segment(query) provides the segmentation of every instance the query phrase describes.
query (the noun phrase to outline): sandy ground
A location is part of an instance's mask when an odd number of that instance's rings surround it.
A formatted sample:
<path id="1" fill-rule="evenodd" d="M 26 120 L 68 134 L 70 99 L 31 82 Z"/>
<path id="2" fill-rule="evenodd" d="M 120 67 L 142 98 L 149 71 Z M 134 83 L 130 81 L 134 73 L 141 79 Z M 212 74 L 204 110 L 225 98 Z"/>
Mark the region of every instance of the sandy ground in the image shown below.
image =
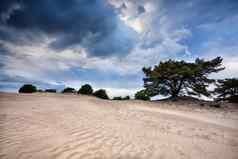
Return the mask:
<path id="1" fill-rule="evenodd" d="M 238 110 L 234 109 L 202 108 L 195 108 L 187 105 L 179 106 L 174 103 L 157 103 L 137 101 L 109 101 L 97 99 L 93 97 L 74 95 L 50 94 L 32 94 L 28 95 L 4 93 L 0 93 L 0 159 L 21 159 L 25 158 L 40 159 L 69 159 L 73 158 L 78 159 L 238 159 Z"/>

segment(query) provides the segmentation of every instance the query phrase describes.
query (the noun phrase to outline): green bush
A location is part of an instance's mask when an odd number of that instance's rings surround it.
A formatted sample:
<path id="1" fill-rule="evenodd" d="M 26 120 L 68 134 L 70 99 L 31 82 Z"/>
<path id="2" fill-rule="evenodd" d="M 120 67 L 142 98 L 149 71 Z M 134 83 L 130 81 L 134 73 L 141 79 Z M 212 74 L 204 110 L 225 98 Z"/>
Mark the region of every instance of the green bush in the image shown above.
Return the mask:
<path id="1" fill-rule="evenodd" d="M 37 90 L 36 86 L 30 84 L 26 84 L 24 85 L 19 89 L 19 93 L 32 93 L 37 92 Z"/>
<path id="2" fill-rule="evenodd" d="M 130 100 L 130 97 L 128 96 L 123 97 L 119 96 L 118 97 L 114 97 L 113 100 Z"/>
<path id="3" fill-rule="evenodd" d="M 149 99 L 150 101 L 150 98 L 147 92 L 145 91 L 147 90 L 140 90 L 142 91 L 138 91 L 135 95 L 135 99 L 148 101 Z"/>
<path id="4" fill-rule="evenodd" d="M 122 100 L 122 97 L 120 96 L 118 97 L 113 97 L 113 100 Z"/>
<path id="5" fill-rule="evenodd" d="M 86 84 L 84 85 L 79 89 L 78 94 L 82 94 L 91 95 L 93 93 L 93 89 L 92 88 L 89 84 Z"/>
<path id="6" fill-rule="evenodd" d="M 92 94 L 95 96 L 102 99 L 109 99 L 109 98 L 105 90 L 104 89 L 100 89 L 96 91 Z"/>
<path id="7" fill-rule="evenodd" d="M 75 93 L 77 91 L 75 89 L 70 87 L 66 87 L 62 92 L 63 93 Z"/>

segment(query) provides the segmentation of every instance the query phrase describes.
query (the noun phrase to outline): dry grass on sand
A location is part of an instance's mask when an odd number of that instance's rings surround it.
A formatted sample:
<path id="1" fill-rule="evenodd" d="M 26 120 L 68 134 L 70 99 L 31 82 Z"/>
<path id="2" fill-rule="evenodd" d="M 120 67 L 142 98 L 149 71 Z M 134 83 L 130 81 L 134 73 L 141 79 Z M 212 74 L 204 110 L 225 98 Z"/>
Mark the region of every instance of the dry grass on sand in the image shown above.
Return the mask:
<path id="1" fill-rule="evenodd" d="M 161 102 L 125 101 L 110 101 L 98 99 L 91 97 L 76 95 L 50 94 L 45 93 L 39 94 L 22 94 L 0 93 L 0 159 L 26 159 L 30 158 L 37 159 L 130 159 L 238 159 L 238 110 L 232 106 L 219 108 L 202 107 L 197 104 L 182 102 Z"/>

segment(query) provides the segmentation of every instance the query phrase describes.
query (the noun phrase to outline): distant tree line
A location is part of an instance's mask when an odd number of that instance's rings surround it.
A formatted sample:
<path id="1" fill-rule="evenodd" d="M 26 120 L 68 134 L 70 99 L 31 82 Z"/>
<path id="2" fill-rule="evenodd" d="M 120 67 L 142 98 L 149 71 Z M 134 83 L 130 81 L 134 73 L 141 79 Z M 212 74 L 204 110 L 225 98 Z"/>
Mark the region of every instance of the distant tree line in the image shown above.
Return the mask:
<path id="1" fill-rule="evenodd" d="M 174 100 L 181 96 L 201 96 L 212 97 L 213 94 L 217 97 L 215 99 L 219 101 L 224 100 L 222 101 L 238 102 L 238 78 L 225 79 L 221 80 L 217 80 L 209 78 L 212 73 L 216 73 L 225 69 L 222 65 L 223 60 L 220 56 L 211 60 L 205 60 L 197 58 L 194 62 L 179 61 L 173 60 L 162 61 L 157 65 L 153 67 L 145 67 L 141 70 L 144 72 L 145 76 L 143 79 L 144 83 L 144 89 L 139 91 L 135 93 L 135 99 L 142 100 L 150 100 L 151 97 L 159 95 L 168 96 Z M 105 89 L 100 89 L 93 92 L 93 88 L 88 84 L 84 84 L 78 91 L 70 87 L 66 87 L 61 93 L 75 93 L 87 95 L 92 95 L 104 99 L 109 99 Z M 36 86 L 29 84 L 27 84 L 22 86 L 19 90 L 20 93 L 48 92 L 55 93 L 57 92 L 56 89 L 37 90 Z M 112 99 L 115 100 L 128 100 L 131 98 L 128 96 L 123 97 L 119 96 Z M 211 84 L 215 84 L 216 88 L 213 90 L 208 90 L 208 88 Z"/>
<path id="2" fill-rule="evenodd" d="M 74 93 L 86 95 L 92 95 L 99 98 L 104 99 L 109 99 L 109 97 L 106 92 L 106 90 L 102 89 L 96 90 L 94 93 L 92 86 L 88 85 L 90 84 L 86 84 L 82 86 L 81 87 L 77 92 L 76 89 L 69 87 L 64 88 L 61 92 L 62 93 Z M 44 92 L 53 93 L 57 93 L 57 90 L 55 89 L 45 89 L 44 91 L 41 89 L 38 90 L 37 87 L 31 84 L 26 84 L 19 88 L 19 93 L 27 93 Z"/>
<path id="3" fill-rule="evenodd" d="M 145 73 L 144 84 L 144 89 L 136 93 L 135 96 L 136 99 L 147 100 L 151 100 L 149 98 L 157 95 L 170 96 L 170 98 L 176 100 L 177 97 L 182 96 L 199 96 L 203 95 L 209 97 L 212 95 L 217 95 L 217 100 L 226 100 L 232 102 L 238 102 L 238 78 L 227 79 L 223 80 L 216 80 L 208 77 L 213 73 L 216 73 L 220 71 L 226 69 L 222 65 L 223 60 L 220 56 L 211 60 L 205 60 L 197 58 L 194 62 L 190 62 L 170 60 L 162 62 L 152 68 L 153 67 L 145 67 L 141 70 Z M 211 84 L 215 84 L 217 87 L 213 91 L 209 91 L 208 88 Z"/>

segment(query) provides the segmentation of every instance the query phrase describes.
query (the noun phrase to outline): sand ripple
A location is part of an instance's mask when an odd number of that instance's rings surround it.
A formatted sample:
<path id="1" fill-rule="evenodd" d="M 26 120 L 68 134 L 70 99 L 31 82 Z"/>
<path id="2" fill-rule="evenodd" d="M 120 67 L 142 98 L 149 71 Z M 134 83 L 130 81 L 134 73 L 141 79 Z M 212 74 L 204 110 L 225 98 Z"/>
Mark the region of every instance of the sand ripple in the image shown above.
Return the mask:
<path id="1" fill-rule="evenodd" d="M 68 95 L 53 95 L 49 94 L 41 95 L 37 94 L 33 95 L 28 95 L 6 94 L 0 93 L 0 159 L 26 159 L 30 158 L 39 159 L 45 158 L 56 159 L 169 159 L 173 158 L 190 159 L 207 159 L 215 158 L 220 159 L 238 159 L 238 128 L 226 126 L 200 120 L 204 115 L 198 118 L 184 115 L 176 115 L 176 112 L 171 114 L 164 111 L 155 111 L 144 103 L 138 103 L 135 107 L 129 102 L 124 101 L 120 102 L 99 100 L 91 97 Z M 215 115 L 214 118 L 209 116 L 209 120 L 216 120 Z"/>

